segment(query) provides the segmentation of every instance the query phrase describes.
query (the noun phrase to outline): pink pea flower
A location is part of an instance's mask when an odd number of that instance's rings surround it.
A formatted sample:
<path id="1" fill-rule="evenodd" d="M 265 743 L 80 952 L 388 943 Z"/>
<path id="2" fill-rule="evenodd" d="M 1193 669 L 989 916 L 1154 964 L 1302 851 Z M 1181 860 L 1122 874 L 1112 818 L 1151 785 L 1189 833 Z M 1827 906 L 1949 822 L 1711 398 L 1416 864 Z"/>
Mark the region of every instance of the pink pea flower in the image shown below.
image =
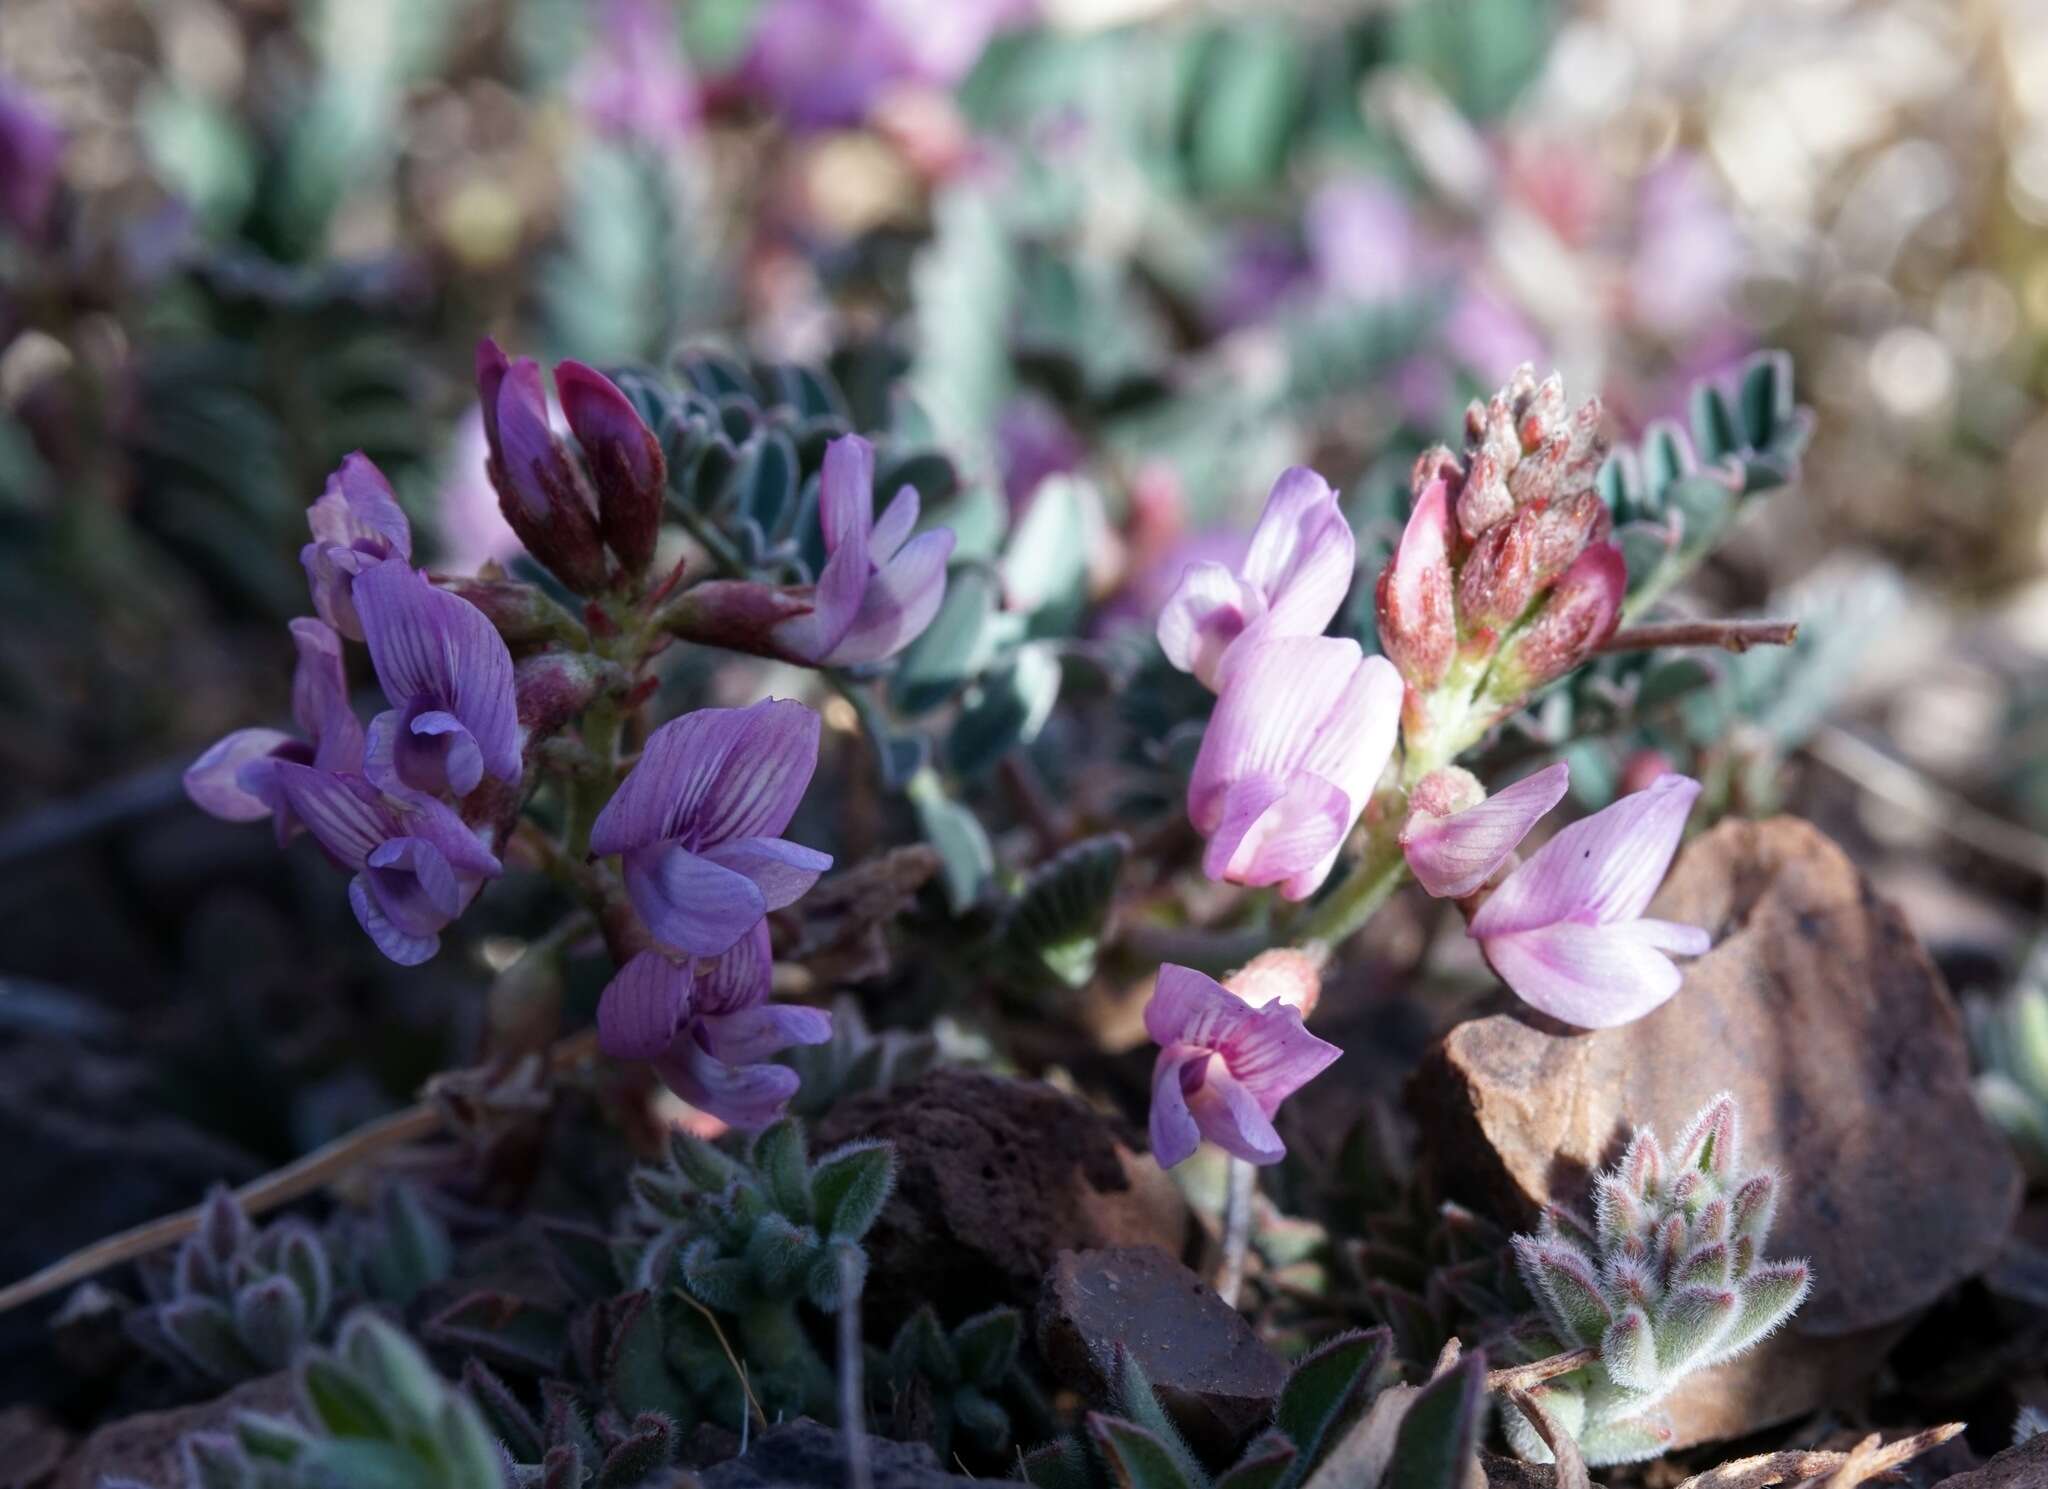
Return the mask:
<path id="1" fill-rule="evenodd" d="M 1341 604 L 1353 580 L 1356 540 L 1331 488 L 1317 473 L 1300 466 L 1284 471 L 1273 487 L 1245 557 L 1235 570 L 1210 560 L 1189 565 L 1160 615 L 1156 634 L 1169 661 L 1180 670 L 1193 673 L 1211 690 L 1220 692 L 1236 660 L 1263 638 L 1319 636 Z"/>
<path id="2" fill-rule="evenodd" d="M 873 513 L 874 449 L 866 439 L 848 434 L 828 444 L 820 479 L 819 512 L 827 558 L 815 586 L 813 610 L 776 625 L 773 639 L 780 650 L 813 665 L 842 666 L 881 661 L 901 650 L 930 624 L 944 598 L 947 566 L 955 541 L 951 529 L 939 528 L 912 537 L 920 509 L 917 489 L 906 484 L 877 520 Z"/>
<path id="3" fill-rule="evenodd" d="M 324 771 L 361 771 L 366 733 L 349 704 L 340 636 L 322 620 L 302 616 L 289 624 L 298 655 L 292 694 L 293 714 L 302 736 L 267 727 L 235 730 L 204 752 L 183 775 L 186 794 L 199 808 L 222 820 L 243 822 L 272 817 L 281 847 L 300 826 L 277 782 L 275 766 L 280 761 L 314 766 Z"/>
<path id="4" fill-rule="evenodd" d="M 508 784 L 519 781 L 523 767 L 512 663 L 505 641 L 477 606 L 432 584 L 403 559 L 391 559 L 359 576 L 352 590 L 376 674 L 392 707 L 371 720 L 363 770 L 373 784 L 394 794 L 451 792 L 466 797 L 487 774 Z"/>
<path id="5" fill-rule="evenodd" d="M 1495 970 L 1524 1002 L 1567 1023 L 1594 1028 L 1625 1024 L 1657 1008 L 1678 990 L 1682 975 L 1666 954 L 1699 955 L 1710 948 L 1708 932 L 1696 927 L 1642 917 L 1677 849 L 1688 814 L 1701 789 L 1699 782 L 1673 774 L 1560 831 L 1515 870 L 1481 907 L 1467 928 Z"/>
<path id="6" fill-rule="evenodd" d="M 768 1060 L 790 1045 L 823 1043 L 831 1037 L 831 1017 L 819 1009 L 770 1002 L 771 956 L 767 921 L 761 920 L 720 957 L 699 960 L 658 948 L 634 956 L 605 989 L 598 1012 L 600 1046 L 613 1058 L 650 1060 L 668 1087 L 692 1105 L 738 1128 L 755 1131 L 778 1119 L 800 1083 L 796 1071 Z"/>
<path id="7" fill-rule="evenodd" d="M 639 761 L 598 816 L 589 839 L 593 854 L 621 854 L 628 895 L 656 941 L 694 957 L 720 957 L 757 926 L 766 914 L 800 898 L 832 862 L 830 856 L 781 838 L 815 770 L 820 731 L 819 715 L 799 702 L 770 699 L 742 709 L 703 709 L 674 719 L 652 733 Z"/>
<path id="8" fill-rule="evenodd" d="M 1353 824 L 1363 810 L 1393 750 L 1403 692 L 1401 676 L 1383 657 L 1365 657 L 1354 640 L 1316 636 L 1295 636 L 1264 641 L 1235 666 L 1204 734 L 1190 781 L 1188 805 L 1191 822 L 1209 839 L 1202 868 L 1211 878 L 1255 886 L 1279 884 L 1285 898 L 1300 900 L 1325 880 Z"/>
<path id="9" fill-rule="evenodd" d="M 328 625 L 352 640 L 363 641 L 364 632 L 351 596 L 353 582 L 362 572 L 391 558 L 410 559 L 412 548 L 411 528 L 387 478 L 365 455 L 352 452 L 328 478 L 322 495 L 307 509 L 312 540 L 301 548 L 301 558 L 316 612 Z"/>
<path id="10" fill-rule="evenodd" d="M 1300 1011 L 1279 999 L 1258 1007 L 1196 970 L 1172 964 L 1162 966 L 1143 1017 L 1149 1035 L 1161 1046 L 1153 1077 L 1150 1135 L 1154 1158 L 1164 1168 L 1188 1159 L 1205 1137 L 1234 1156 L 1262 1166 L 1280 1161 L 1286 1150 L 1271 1120 L 1281 1103 L 1339 1057 L 1341 1050 L 1307 1031 Z"/>
<path id="11" fill-rule="evenodd" d="M 348 896 L 359 923 L 384 955 L 400 965 L 418 965 L 439 951 L 439 932 L 462 914 L 486 880 L 502 873 L 501 865 L 448 805 L 427 796 L 396 797 L 380 791 L 361 777 L 283 761 L 272 767 L 277 784 L 291 810 L 335 861 L 356 872 Z"/>
<path id="12" fill-rule="evenodd" d="M 1419 782 L 1410 802 L 1410 816 L 1399 838 L 1410 870 L 1431 896 L 1458 899 L 1476 892 L 1498 872 L 1534 824 L 1557 804 L 1568 788 L 1569 768 L 1561 761 L 1487 797 L 1468 773 L 1453 768 L 1432 773 Z"/>

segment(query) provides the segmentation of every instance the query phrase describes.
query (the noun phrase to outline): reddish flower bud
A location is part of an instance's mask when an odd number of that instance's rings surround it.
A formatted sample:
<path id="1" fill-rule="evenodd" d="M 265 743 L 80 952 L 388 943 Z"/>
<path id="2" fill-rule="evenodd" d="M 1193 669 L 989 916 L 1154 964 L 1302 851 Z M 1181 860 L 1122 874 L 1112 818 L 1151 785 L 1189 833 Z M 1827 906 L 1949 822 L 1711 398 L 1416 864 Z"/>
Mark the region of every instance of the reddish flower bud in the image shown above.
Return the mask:
<path id="1" fill-rule="evenodd" d="M 561 443 L 551 428 L 539 366 L 529 357 L 507 364 L 502 352 L 488 339 L 478 347 L 477 361 L 479 395 L 485 411 L 485 431 L 491 454 L 491 474 L 503 514 L 527 550 L 575 591 L 585 594 L 599 593 L 609 585 L 609 568 L 595 515 Z"/>
<path id="2" fill-rule="evenodd" d="M 1627 584 L 1626 564 L 1621 549 L 1609 541 L 1588 546 L 1559 579 L 1542 611 L 1509 645 L 1495 665 L 1487 692 L 1502 703 L 1516 700 L 1578 665 L 1616 631 Z"/>
<path id="3" fill-rule="evenodd" d="M 681 640 L 814 666 L 816 662 L 793 651 L 776 636 L 786 622 L 814 613 L 816 599 L 810 587 L 779 587 L 741 580 L 712 580 L 688 588 L 656 612 L 655 625 Z"/>
<path id="4" fill-rule="evenodd" d="M 510 648 L 553 642 L 580 646 L 588 638 L 572 616 L 537 586 L 513 579 L 463 576 L 435 576 L 435 585 L 464 599 L 484 613 Z"/>
<path id="5" fill-rule="evenodd" d="M 1539 592 L 1563 574 L 1590 544 L 1607 539 L 1611 526 L 1611 512 L 1597 490 L 1585 487 L 1533 512 L 1531 520 L 1532 564 L 1536 586 Z"/>
<path id="6" fill-rule="evenodd" d="M 517 664 L 514 679 L 517 713 L 528 747 L 549 736 L 588 709 L 601 694 L 608 691 L 624 692 L 629 677 L 620 665 L 587 652 L 551 651 L 534 655 Z"/>
<path id="7" fill-rule="evenodd" d="M 1452 579 L 1448 554 L 1450 516 L 1447 486 L 1440 478 L 1430 483 L 1418 497 L 1394 556 L 1380 576 L 1377 591 L 1377 613 L 1382 649 L 1412 688 L 1427 692 L 1443 682 L 1456 642 Z"/>
<path id="8" fill-rule="evenodd" d="M 1485 447 L 1475 455 L 1457 501 L 1457 517 L 1460 530 L 1468 541 L 1474 541 L 1512 515 L 1515 509 L 1515 502 L 1506 480 L 1506 462 L 1500 453 Z"/>
<path id="9" fill-rule="evenodd" d="M 1458 620 L 1467 634 L 1498 632 L 1518 621 L 1536 594 L 1536 532 L 1543 514 L 1532 508 L 1496 523 L 1478 535 L 1458 577 Z"/>
<path id="10" fill-rule="evenodd" d="M 666 466 L 659 440 L 617 386 L 592 368 L 573 360 L 556 365 L 555 379 L 564 414 L 582 452 L 585 467 L 597 497 L 599 531 L 627 574 L 638 577 L 652 560 L 659 531 L 666 481 Z"/>

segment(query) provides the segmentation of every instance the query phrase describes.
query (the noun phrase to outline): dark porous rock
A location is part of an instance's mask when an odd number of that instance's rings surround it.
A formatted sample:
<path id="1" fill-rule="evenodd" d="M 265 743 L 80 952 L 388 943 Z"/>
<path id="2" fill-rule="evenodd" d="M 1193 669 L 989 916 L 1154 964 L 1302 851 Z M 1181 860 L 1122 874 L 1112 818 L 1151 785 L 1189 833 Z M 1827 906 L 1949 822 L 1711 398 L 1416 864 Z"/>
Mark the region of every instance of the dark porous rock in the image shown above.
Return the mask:
<path id="1" fill-rule="evenodd" d="M 2040 1434 L 1999 1453 L 1977 1468 L 1941 1479 L 1934 1489 L 2048 1489 L 2048 1434 Z"/>
<path id="2" fill-rule="evenodd" d="M 1199 1451 L 1225 1460 L 1269 1419 L 1287 1376 L 1287 1366 L 1262 1343 L 1250 1323 L 1186 1267 L 1154 1246 L 1062 1252 L 1045 1280 L 1038 1302 L 1037 1335 L 1040 1354 L 1054 1374 L 1095 1403 L 1107 1400 L 1115 1384 L 1116 1352 L 1120 1345 L 1146 1373 L 1162 1403 Z"/>
<path id="3" fill-rule="evenodd" d="M 746 1453 L 695 1475 L 702 1489 L 842 1489 L 854 1480 L 850 1477 L 847 1435 L 806 1418 L 772 1428 L 755 1439 Z M 872 1489 L 963 1489 L 979 1481 L 943 1470 L 931 1446 L 921 1443 L 901 1443 L 870 1436 L 864 1440 Z"/>
<path id="4" fill-rule="evenodd" d="M 1557 1489 L 1557 1470 L 1553 1464 L 1532 1464 L 1515 1457 L 1496 1453 L 1482 1448 L 1479 1453 L 1479 1464 L 1489 1489 Z"/>
<path id="5" fill-rule="evenodd" d="M 1041 1280 L 1062 1248 L 1153 1244 L 1178 1257 L 1192 1238 L 1191 1219 L 1177 1189 L 1150 1159 L 1134 1152 L 1119 1124 L 1046 1084 L 943 1068 L 911 1085 L 857 1097 L 834 1110 L 817 1129 L 817 1150 L 862 1137 L 892 1141 L 899 1157 L 897 1188 L 867 1240 L 871 1264 L 864 1311 L 871 1331 L 893 1326 L 924 1302 L 931 1302 L 948 1325 L 1001 1303 L 1031 1309 Z"/>
<path id="6" fill-rule="evenodd" d="M 186 1478 L 179 1450 L 181 1439 L 194 1432 L 229 1431 L 238 1413 L 251 1412 L 284 1417 L 295 1412 L 295 1396 L 290 1374 L 282 1372 L 246 1383 L 213 1400 L 173 1410 L 140 1413 L 99 1428 L 82 1442 L 54 1482 L 54 1489 L 97 1489 L 103 1479 L 130 1480 L 153 1489 L 184 1489 Z"/>
<path id="7" fill-rule="evenodd" d="M 1697 1378 L 1670 1402 L 1680 1445 L 1729 1437 L 1799 1415 L 1871 1371 L 1920 1309 L 1997 1257 L 2020 1200 L 2020 1176 L 2006 1146 L 1981 1117 L 1970 1093 L 1968 1057 L 1956 1006 L 1897 909 L 1877 897 L 1843 852 L 1807 822 L 1724 823 L 1685 849 L 1649 913 L 1709 929 L 1714 948 L 1687 966 L 1682 991 L 1654 1013 L 1621 1028 L 1580 1032 L 1522 1009 L 1459 1024 L 1431 1054 L 1409 1088 L 1429 1158 L 1450 1195 L 1524 1226 L 1546 1202 L 1584 1206 L 1590 1173 L 1616 1158 L 1634 1125 L 1648 1125 L 1669 1140 L 1713 1094 L 1730 1090 L 1739 1103 L 1745 1161 L 1778 1169 L 1784 1181 L 1768 1255 L 1812 1260 L 1814 1291 L 1786 1331 L 1750 1354 Z"/>

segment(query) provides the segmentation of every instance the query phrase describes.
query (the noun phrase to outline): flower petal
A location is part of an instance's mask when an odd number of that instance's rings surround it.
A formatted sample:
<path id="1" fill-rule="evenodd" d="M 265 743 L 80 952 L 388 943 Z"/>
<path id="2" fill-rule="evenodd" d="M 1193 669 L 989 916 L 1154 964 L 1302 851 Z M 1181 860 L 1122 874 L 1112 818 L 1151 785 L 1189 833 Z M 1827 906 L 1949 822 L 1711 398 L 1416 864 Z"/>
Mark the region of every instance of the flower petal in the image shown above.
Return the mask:
<path id="1" fill-rule="evenodd" d="M 697 956 L 716 957 L 729 949 L 767 913 L 761 890 L 745 876 L 704 859 L 672 842 L 628 851 L 624 859 L 624 875 L 629 897 L 656 940 Z"/>
<path id="2" fill-rule="evenodd" d="M 387 556 L 411 557 L 412 543 L 409 523 L 388 479 L 360 450 L 347 455 L 327 480 L 322 495 L 308 507 L 309 528 L 315 541 Z"/>
<path id="3" fill-rule="evenodd" d="M 828 442 L 820 474 L 819 511 L 823 537 L 827 555 L 836 555 L 844 544 L 857 543 L 864 555 L 869 551 L 869 540 L 874 528 L 873 503 L 874 449 L 871 443 L 859 435 L 849 434 Z"/>
<path id="4" fill-rule="evenodd" d="M 777 835 L 787 826 L 812 778 L 817 762 L 821 723 L 818 713 L 798 701 L 767 699 L 737 712 L 730 746 L 721 763 L 699 824 L 704 844 Z"/>
<path id="5" fill-rule="evenodd" d="M 796 1071 L 786 1066 L 766 1063 L 732 1066 L 721 1061 L 693 1036 L 680 1039 L 672 1051 L 654 1063 L 667 1086 L 692 1105 L 742 1130 L 758 1130 L 778 1119 L 801 1083 Z"/>
<path id="6" fill-rule="evenodd" d="M 1636 932 L 1646 943 L 1668 953 L 1691 956 L 1702 955 L 1711 949 L 1712 940 L 1708 930 L 1686 924 L 1642 917 L 1632 923 Z"/>
<path id="7" fill-rule="evenodd" d="M 921 511 L 921 502 L 916 486 L 906 484 L 901 488 L 875 523 L 869 539 L 870 561 L 879 568 L 886 567 L 914 530 Z"/>
<path id="8" fill-rule="evenodd" d="M 1189 788 L 1190 817 L 1199 830 L 1210 831 L 1221 816 L 1221 795 L 1232 782 L 1262 777 L 1284 782 L 1313 743 L 1317 731 L 1350 680 L 1361 654 L 1356 642 L 1334 638 L 1293 638 L 1271 641 L 1249 655 L 1214 710 L 1200 745 Z"/>
<path id="9" fill-rule="evenodd" d="M 293 711 L 296 722 L 315 746 L 315 763 L 325 770 L 359 771 L 364 753 L 364 727 L 350 705 L 341 637 L 333 627 L 317 619 L 302 617 L 289 622 L 298 658 L 293 681 Z"/>
<path id="10" fill-rule="evenodd" d="M 1159 615 L 1155 634 L 1169 662 L 1180 671 L 1191 673 L 1214 691 L 1219 687 L 1219 672 L 1224 653 L 1252 621 L 1265 611 L 1264 595 L 1221 563 L 1204 561 L 1189 564 Z"/>
<path id="11" fill-rule="evenodd" d="M 1285 1147 L 1267 1114 L 1250 1090 L 1232 1075 L 1223 1059 L 1209 1061 L 1200 1086 L 1187 1097 L 1188 1108 L 1203 1136 L 1232 1155 L 1257 1165 L 1271 1165 L 1285 1156 Z"/>
<path id="12" fill-rule="evenodd" d="M 1482 939 L 1565 921 L 1609 923 L 1636 919 L 1653 897 L 1676 850 L 1700 784 L 1690 778 L 1668 773 L 1641 791 L 1625 796 L 1601 811 L 1561 830 L 1515 870 L 1474 916 L 1469 933 Z"/>
<path id="13" fill-rule="evenodd" d="M 1242 998 L 1199 970 L 1175 964 L 1162 964 L 1143 1014 L 1147 1034 L 1162 1047 L 1176 1043 L 1217 1049 L 1249 1020 L 1253 1011 Z"/>
<path id="14" fill-rule="evenodd" d="M 219 819 L 234 822 L 258 821 L 272 814 L 272 804 L 241 786 L 238 779 L 245 764 L 268 758 L 280 748 L 295 743 L 294 737 L 276 729 L 253 728 L 234 731 L 210 746 L 183 774 L 183 785 L 189 799 L 202 810 Z"/>
<path id="15" fill-rule="evenodd" d="M 414 797 L 396 804 L 395 822 L 406 834 L 430 842 L 446 859 L 459 876 L 476 879 L 497 877 L 503 872 L 501 863 L 459 814 L 445 803 L 435 799 Z"/>
<path id="16" fill-rule="evenodd" d="M 400 776 L 425 789 L 449 789 L 459 798 L 467 795 L 483 779 L 484 761 L 477 741 L 459 718 L 446 710 L 428 709 L 414 713 L 395 746 Z"/>
<path id="17" fill-rule="evenodd" d="M 1288 898 L 1302 898 L 1321 882 L 1320 874 L 1298 894 L 1292 892 L 1292 884 L 1339 850 L 1358 811 L 1342 790 L 1322 778 L 1302 772 L 1279 784 L 1267 778 L 1234 784 L 1225 794 L 1223 816 L 1208 840 L 1202 870 L 1211 878 L 1255 887 L 1288 882 Z"/>
<path id="18" fill-rule="evenodd" d="M 1298 1010 L 1280 1002 L 1257 1009 L 1223 1041 L 1220 1052 L 1232 1075 L 1250 1094 L 1269 1118 L 1287 1098 L 1339 1058 L 1342 1050 L 1308 1031 Z"/>
<path id="19" fill-rule="evenodd" d="M 911 539 L 868 582 L 849 628 L 825 659 L 833 666 L 851 666 L 883 660 L 904 648 L 928 627 L 944 600 L 947 566 L 956 540 L 950 528 L 937 528 Z"/>
<path id="20" fill-rule="evenodd" d="M 764 918 L 720 956 L 702 961 L 697 965 L 696 1009 L 703 1015 L 725 1015 L 767 1001 L 772 989 L 772 949 L 768 924 Z"/>
<path id="21" fill-rule="evenodd" d="M 1355 573 L 1355 537 L 1332 489 L 1312 470 L 1296 466 L 1278 477 L 1255 531 L 1240 574 L 1265 594 L 1268 613 L 1261 634 L 1275 636 L 1320 634 L 1345 599 Z"/>
<path id="22" fill-rule="evenodd" d="M 330 773 L 296 763 L 280 761 L 271 767 L 291 810 L 331 855 L 347 867 L 362 870 L 371 852 L 388 838 L 406 835 L 398 828 L 392 803 L 360 777 Z"/>
<path id="23" fill-rule="evenodd" d="M 380 684 L 394 707 L 408 710 L 422 705 L 451 713 L 474 737 L 486 772 L 507 783 L 519 780 L 521 765 L 513 666 L 505 642 L 477 606 L 434 586 L 402 560 L 389 560 L 357 578 L 354 597 Z M 397 764 L 404 775 L 405 759 L 401 749 Z"/>
<path id="24" fill-rule="evenodd" d="M 1357 658 L 1348 677 L 1299 759 L 1301 768 L 1335 784 L 1354 805 L 1352 819 L 1363 809 L 1391 757 L 1398 729 L 1405 687 L 1396 668 L 1382 656 Z"/>
<path id="25" fill-rule="evenodd" d="M 693 977 L 690 967 L 655 949 L 636 954 L 604 989 L 596 1017 L 601 1050 L 617 1059 L 653 1060 L 668 1052 L 692 1006 Z"/>
<path id="26" fill-rule="evenodd" d="M 1461 811 L 1441 817 L 1418 813 L 1402 831 L 1401 842 L 1409 867 L 1429 894 L 1443 898 L 1461 898 L 1476 891 L 1490 878 L 1538 820 L 1555 806 L 1568 789 L 1568 766 L 1559 761 Z"/>
<path id="27" fill-rule="evenodd" d="M 768 910 L 782 909 L 802 896 L 832 864 L 832 856 L 780 838 L 759 837 L 733 840 L 707 847 L 702 854 L 708 860 L 745 875 L 758 886 Z"/>
<path id="28" fill-rule="evenodd" d="M 832 1016 L 823 1010 L 792 1004 L 763 1003 L 727 1014 L 704 1017 L 701 1022 L 703 1037 L 712 1055 L 729 1065 L 746 1065 L 765 1060 L 794 1045 L 818 1045 L 832 1038 Z"/>
<path id="29" fill-rule="evenodd" d="M 1614 924 L 1564 922 L 1483 938 L 1481 944 L 1490 964 L 1516 994 L 1536 1009 L 1572 1025 L 1601 1029 L 1627 1023 L 1659 1007 L 1680 989 L 1682 978 L 1678 969 L 1657 946 L 1661 932 L 1644 932 L 1639 921 Z"/>
<path id="30" fill-rule="evenodd" d="M 372 894 L 366 877 L 359 873 L 350 883 L 348 896 L 351 907 L 363 929 L 386 957 L 398 965 L 414 967 L 430 959 L 439 951 L 439 935 L 415 935 L 402 931 L 390 921 Z"/>
<path id="31" fill-rule="evenodd" d="M 464 908 L 464 895 L 449 861 L 430 843 L 421 838 L 401 837 L 385 840 L 366 857 L 366 873 L 376 897 L 394 923 L 417 934 L 430 934 L 458 916 Z"/>
<path id="32" fill-rule="evenodd" d="M 1155 1065 L 1149 1121 L 1149 1135 L 1154 1160 L 1163 1168 L 1171 1168 L 1191 1157 L 1199 1146 L 1201 1135 L 1184 1093 L 1183 1071 L 1194 1062 L 1209 1062 L 1214 1058 L 1209 1050 L 1185 1045 L 1171 1045 L 1161 1049 Z"/>
<path id="33" fill-rule="evenodd" d="M 744 709 L 701 709 L 668 722 L 650 735 L 641 758 L 593 824 L 590 848 L 601 856 L 674 838 L 700 846 L 733 839 L 776 835 L 788 824 L 815 770 L 820 728 L 819 715 L 800 702 L 768 699 Z"/>

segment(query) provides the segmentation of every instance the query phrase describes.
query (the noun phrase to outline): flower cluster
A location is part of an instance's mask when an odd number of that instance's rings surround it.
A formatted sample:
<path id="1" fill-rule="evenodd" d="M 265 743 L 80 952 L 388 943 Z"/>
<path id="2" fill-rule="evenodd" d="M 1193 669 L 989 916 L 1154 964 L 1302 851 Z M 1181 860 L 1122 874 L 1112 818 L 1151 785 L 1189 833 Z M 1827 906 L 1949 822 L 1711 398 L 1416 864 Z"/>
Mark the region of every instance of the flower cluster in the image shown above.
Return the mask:
<path id="1" fill-rule="evenodd" d="M 942 601 L 954 536 L 942 527 L 918 534 L 919 497 L 907 486 L 875 517 L 873 446 L 852 434 L 825 445 L 817 502 L 824 559 L 813 583 L 775 583 L 797 545 L 789 532 L 758 573 L 685 585 L 680 565 L 657 580 L 656 556 L 671 490 L 665 444 L 618 383 L 579 362 L 558 363 L 552 376 L 566 435 L 554 426 L 542 367 L 483 341 L 476 355 L 483 467 L 513 535 L 585 607 L 575 615 L 546 589 L 489 565 L 475 577 L 433 579 L 413 566 L 414 535 L 390 482 L 360 453 L 343 461 L 307 514 L 312 537 L 301 552 L 314 615 L 290 623 L 299 656 L 292 697 L 296 730 L 239 729 L 208 749 L 186 774 L 187 792 L 203 810 L 232 821 L 271 820 L 281 843 L 305 829 L 354 877 L 348 894 L 360 923 L 387 957 L 411 965 L 435 955 L 442 931 L 471 904 L 515 834 L 599 923 L 618 969 L 599 1007 L 600 1044 L 615 1057 L 648 1060 L 682 1097 L 732 1125 L 760 1129 L 782 1114 L 799 1078 L 769 1056 L 831 1037 L 829 1014 L 772 1003 L 768 913 L 794 903 L 832 863 L 831 857 L 782 837 L 816 769 L 820 718 L 790 699 L 699 710 L 651 729 L 630 769 L 622 758 L 634 714 L 656 688 L 647 666 L 679 638 L 821 667 L 868 667 L 891 658 L 928 626 Z M 387 706 L 364 723 L 350 704 L 344 643 L 363 643 Z M 684 451 L 701 433 L 655 383 L 632 383 Z M 559 809 L 526 818 L 526 803 L 541 792 Z"/>

